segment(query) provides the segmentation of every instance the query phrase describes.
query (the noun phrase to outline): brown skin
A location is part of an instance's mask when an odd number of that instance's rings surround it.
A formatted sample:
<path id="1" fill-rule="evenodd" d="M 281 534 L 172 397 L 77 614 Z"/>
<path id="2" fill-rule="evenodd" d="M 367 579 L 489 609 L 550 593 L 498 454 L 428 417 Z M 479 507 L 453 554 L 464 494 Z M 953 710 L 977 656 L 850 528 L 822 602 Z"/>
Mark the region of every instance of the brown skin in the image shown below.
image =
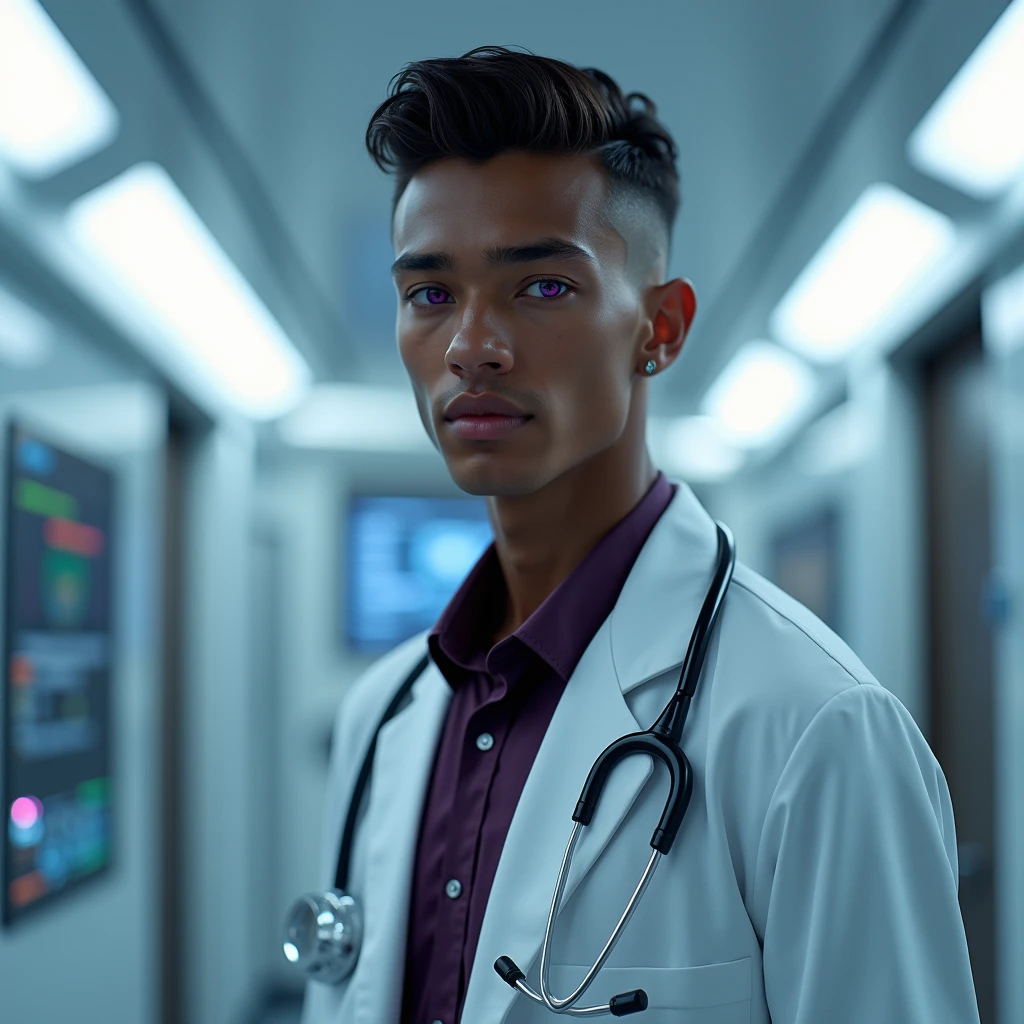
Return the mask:
<path id="1" fill-rule="evenodd" d="M 396 256 L 414 252 L 450 253 L 455 269 L 399 270 L 395 277 L 399 300 L 396 326 L 399 350 L 413 386 L 422 421 L 459 488 L 487 498 L 497 553 L 510 596 L 495 642 L 514 632 L 567 576 L 606 533 L 635 507 L 657 477 L 644 439 L 649 378 L 642 368 L 653 357 L 661 373 L 678 358 L 697 306 L 691 283 L 679 278 L 659 284 L 665 272 L 664 247 L 659 244 L 654 262 L 637 257 L 652 236 L 640 218 L 609 221 L 607 174 L 594 157 L 507 152 L 480 165 L 452 157 L 429 165 L 413 176 L 395 211 L 393 239 Z M 446 404 L 462 392 L 499 394 L 533 417 L 526 424 L 503 438 L 473 441 L 456 436 L 444 418 Z M 553 236 L 568 240 L 589 252 L 594 260 L 547 258 L 492 267 L 482 257 L 490 247 L 518 245 Z"/>

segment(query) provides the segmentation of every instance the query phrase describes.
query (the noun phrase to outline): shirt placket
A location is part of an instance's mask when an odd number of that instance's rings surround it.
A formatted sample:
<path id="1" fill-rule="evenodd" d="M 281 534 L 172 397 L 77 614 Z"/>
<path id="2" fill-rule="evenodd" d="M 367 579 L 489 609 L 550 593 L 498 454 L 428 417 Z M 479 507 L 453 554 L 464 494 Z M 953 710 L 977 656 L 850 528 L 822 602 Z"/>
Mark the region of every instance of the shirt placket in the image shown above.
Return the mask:
<path id="1" fill-rule="evenodd" d="M 472 901 L 479 843 L 489 795 L 497 769 L 498 757 L 509 728 L 504 683 L 498 682 L 489 697 L 470 714 L 462 737 L 457 789 L 453 804 L 443 874 L 443 894 L 438 919 L 435 965 L 439 975 L 449 981 L 444 987 L 444 995 L 435 1015 L 429 1018 L 430 1024 L 454 1024 L 465 985 L 463 959 L 469 913 Z"/>

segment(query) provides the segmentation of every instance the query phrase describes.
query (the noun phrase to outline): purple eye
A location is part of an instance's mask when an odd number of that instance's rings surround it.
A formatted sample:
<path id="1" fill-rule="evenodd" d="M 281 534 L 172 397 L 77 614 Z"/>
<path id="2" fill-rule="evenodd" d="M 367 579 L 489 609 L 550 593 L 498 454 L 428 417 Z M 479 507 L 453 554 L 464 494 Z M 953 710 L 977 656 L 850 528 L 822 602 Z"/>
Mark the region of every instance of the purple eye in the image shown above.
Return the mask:
<path id="1" fill-rule="evenodd" d="M 443 289 L 436 287 L 425 286 L 416 289 L 406 297 L 406 301 L 415 306 L 423 307 L 429 305 L 437 305 L 446 304 L 449 293 Z M 425 302 L 416 300 L 416 296 L 422 293 L 426 293 L 427 298 Z"/>
<path id="2" fill-rule="evenodd" d="M 527 288 L 539 287 L 540 295 L 534 295 L 531 297 L 550 298 L 559 298 L 571 290 L 568 285 L 556 280 L 542 279 L 530 283 Z M 559 293 L 560 288 L 565 290 Z"/>

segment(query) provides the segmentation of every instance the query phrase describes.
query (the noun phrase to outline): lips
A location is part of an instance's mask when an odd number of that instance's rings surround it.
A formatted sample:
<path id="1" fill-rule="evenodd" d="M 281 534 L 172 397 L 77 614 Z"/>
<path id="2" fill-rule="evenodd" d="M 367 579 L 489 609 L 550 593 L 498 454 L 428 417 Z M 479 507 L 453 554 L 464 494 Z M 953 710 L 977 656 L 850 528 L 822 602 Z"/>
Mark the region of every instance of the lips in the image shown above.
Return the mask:
<path id="1" fill-rule="evenodd" d="M 465 417 L 484 417 L 491 416 L 521 418 L 530 418 L 528 414 L 512 403 L 496 395 L 484 394 L 475 397 L 465 393 L 458 396 L 448 404 L 445 410 L 445 419 L 450 421 Z"/>

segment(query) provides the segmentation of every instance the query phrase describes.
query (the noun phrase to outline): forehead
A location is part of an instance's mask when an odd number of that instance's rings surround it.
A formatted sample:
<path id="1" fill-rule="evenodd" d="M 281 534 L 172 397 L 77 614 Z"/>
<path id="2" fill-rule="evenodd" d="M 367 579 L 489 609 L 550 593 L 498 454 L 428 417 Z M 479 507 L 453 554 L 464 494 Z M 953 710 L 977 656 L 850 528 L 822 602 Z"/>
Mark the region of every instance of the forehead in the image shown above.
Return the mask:
<path id="1" fill-rule="evenodd" d="M 621 254 L 625 243 L 601 216 L 608 196 L 607 176 L 597 160 L 587 155 L 564 156 L 516 152 L 503 154 L 479 164 L 459 158 L 448 158 L 428 165 L 412 177 L 395 210 L 393 240 L 396 254 L 410 249 L 479 252 L 497 243 L 557 234 L 583 244 L 599 255 Z"/>

